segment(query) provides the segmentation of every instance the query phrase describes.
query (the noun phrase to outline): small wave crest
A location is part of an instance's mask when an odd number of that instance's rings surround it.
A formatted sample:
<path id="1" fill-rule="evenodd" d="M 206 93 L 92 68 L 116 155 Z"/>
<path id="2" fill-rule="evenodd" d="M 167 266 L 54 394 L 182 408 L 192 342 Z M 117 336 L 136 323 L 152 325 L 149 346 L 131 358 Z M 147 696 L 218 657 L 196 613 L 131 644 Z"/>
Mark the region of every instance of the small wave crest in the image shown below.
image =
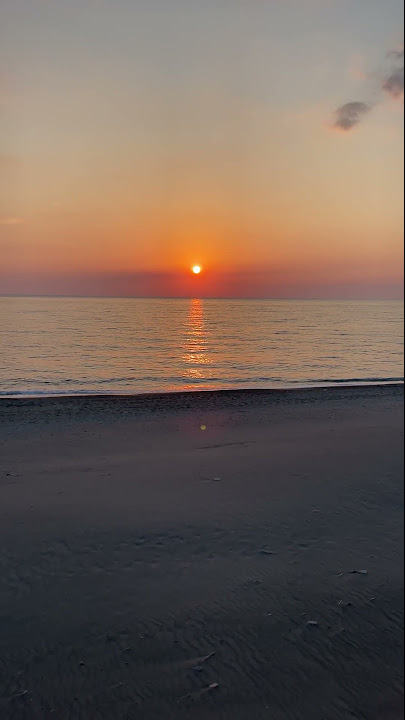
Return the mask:
<path id="1" fill-rule="evenodd" d="M 120 380 L 112 379 L 109 384 L 115 387 L 106 388 L 107 380 L 102 381 L 103 389 L 91 387 L 73 390 L 71 385 L 63 388 L 31 389 L 6 389 L 0 390 L 0 398 L 70 397 L 109 395 L 139 395 L 147 393 L 157 393 L 189 391 L 196 389 L 204 390 L 239 389 L 292 389 L 321 387 L 401 384 L 405 381 L 403 376 L 385 377 L 314 379 L 306 381 L 298 380 L 287 382 L 264 377 L 243 379 L 245 380 L 238 382 L 233 379 L 213 378 L 209 380 L 198 379 L 188 380 L 186 384 L 183 378 L 168 378 L 168 383 L 164 386 L 157 382 L 153 383 L 146 381 L 144 386 L 141 381 L 136 389 L 127 387 L 127 378 L 124 387 L 119 387 Z"/>

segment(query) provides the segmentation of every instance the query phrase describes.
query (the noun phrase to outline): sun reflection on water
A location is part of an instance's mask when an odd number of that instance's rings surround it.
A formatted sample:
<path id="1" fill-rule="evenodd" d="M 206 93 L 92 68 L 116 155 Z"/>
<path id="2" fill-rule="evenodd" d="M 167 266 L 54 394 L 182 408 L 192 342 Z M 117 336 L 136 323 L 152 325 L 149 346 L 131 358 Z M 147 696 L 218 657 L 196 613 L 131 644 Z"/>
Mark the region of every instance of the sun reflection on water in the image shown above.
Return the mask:
<path id="1" fill-rule="evenodd" d="M 187 319 L 185 326 L 185 337 L 182 349 L 183 350 L 182 359 L 185 365 L 184 372 L 184 377 L 196 381 L 206 379 L 210 377 L 211 373 L 208 367 L 212 362 L 208 352 L 208 339 L 209 335 L 204 318 L 204 310 L 203 301 L 199 299 L 191 299 Z"/>

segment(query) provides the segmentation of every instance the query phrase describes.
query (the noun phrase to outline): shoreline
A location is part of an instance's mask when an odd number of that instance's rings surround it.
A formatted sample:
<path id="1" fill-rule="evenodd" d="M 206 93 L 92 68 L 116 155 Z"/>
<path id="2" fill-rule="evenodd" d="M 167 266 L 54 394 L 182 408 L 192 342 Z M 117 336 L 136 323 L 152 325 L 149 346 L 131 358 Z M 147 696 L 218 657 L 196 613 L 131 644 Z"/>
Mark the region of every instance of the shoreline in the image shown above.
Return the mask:
<path id="1" fill-rule="evenodd" d="M 405 378 L 394 377 L 396 378 L 358 379 L 346 380 L 344 379 L 291 385 L 263 386 L 218 387 L 214 388 L 201 386 L 192 388 L 134 392 L 109 392 L 87 391 L 68 392 L 63 390 L 50 392 L 42 391 L 16 391 L 15 393 L 0 391 L 0 403 L 4 400 L 20 400 L 56 398 L 83 398 L 88 399 L 93 397 L 97 398 L 122 397 L 164 397 L 170 395 L 174 396 L 207 393 L 232 393 L 243 392 L 247 393 L 264 392 L 268 393 L 281 392 L 290 392 L 310 390 L 322 390 L 336 388 L 366 388 L 378 386 L 404 386 Z"/>
<path id="2" fill-rule="evenodd" d="M 96 392 L 70 393 L 62 391 L 54 393 L 28 393 L 0 395 L 0 404 L 12 401 L 18 401 L 77 400 L 99 400 L 117 399 L 144 400 L 149 399 L 154 400 L 158 399 L 207 396 L 248 395 L 287 395 L 316 392 L 347 390 L 369 390 L 375 388 L 403 388 L 405 384 L 404 378 L 391 380 L 361 381 L 347 382 L 343 380 L 323 384 L 271 387 L 258 387 L 208 388 L 176 390 L 120 393 L 119 392 L 103 393 Z"/>
<path id="3" fill-rule="evenodd" d="M 215 390 L 136 394 L 70 395 L 0 398 L 0 423 L 4 426 L 17 424 L 22 420 L 33 423 L 43 420 L 46 424 L 71 419 L 98 419 L 108 422 L 111 418 L 137 417 L 144 418 L 175 414 L 227 412 L 239 417 L 243 414 L 259 412 L 262 416 L 277 409 L 281 412 L 285 408 L 311 407 L 346 404 L 361 405 L 366 402 L 376 402 L 383 399 L 401 402 L 404 396 L 404 383 L 382 384 L 306 388 Z"/>

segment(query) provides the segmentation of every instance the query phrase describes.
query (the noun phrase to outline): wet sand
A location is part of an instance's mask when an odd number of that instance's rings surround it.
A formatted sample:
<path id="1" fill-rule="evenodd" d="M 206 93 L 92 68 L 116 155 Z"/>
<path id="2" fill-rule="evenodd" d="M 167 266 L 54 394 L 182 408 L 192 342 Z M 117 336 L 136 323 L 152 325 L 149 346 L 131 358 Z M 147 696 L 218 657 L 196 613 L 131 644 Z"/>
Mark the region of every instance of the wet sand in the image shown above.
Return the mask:
<path id="1" fill-rule="evenodd" d="M 243 391 L 143 397 L 54 398 L 0 400 L 0 719 L 9 720 L 53 718 L 60 720 L 188 720 L 280 720 L 399 719 L 403 717 L 403 523 L 403 386 L 285 391 Z"/>

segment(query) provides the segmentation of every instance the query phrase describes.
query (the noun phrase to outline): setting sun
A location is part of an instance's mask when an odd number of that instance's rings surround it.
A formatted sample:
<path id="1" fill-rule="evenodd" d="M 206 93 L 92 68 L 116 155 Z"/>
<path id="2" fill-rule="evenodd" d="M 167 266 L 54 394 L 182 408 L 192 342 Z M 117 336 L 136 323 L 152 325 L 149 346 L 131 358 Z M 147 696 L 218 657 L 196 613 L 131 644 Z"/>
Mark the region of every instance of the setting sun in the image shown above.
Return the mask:
<path id="1" fill-rule="evenodd" d="M 201 266 L 197 265 L 194 265 L 192 268 L 192 272 L 195 274 L 200 274 L 202 269 Z"/>

